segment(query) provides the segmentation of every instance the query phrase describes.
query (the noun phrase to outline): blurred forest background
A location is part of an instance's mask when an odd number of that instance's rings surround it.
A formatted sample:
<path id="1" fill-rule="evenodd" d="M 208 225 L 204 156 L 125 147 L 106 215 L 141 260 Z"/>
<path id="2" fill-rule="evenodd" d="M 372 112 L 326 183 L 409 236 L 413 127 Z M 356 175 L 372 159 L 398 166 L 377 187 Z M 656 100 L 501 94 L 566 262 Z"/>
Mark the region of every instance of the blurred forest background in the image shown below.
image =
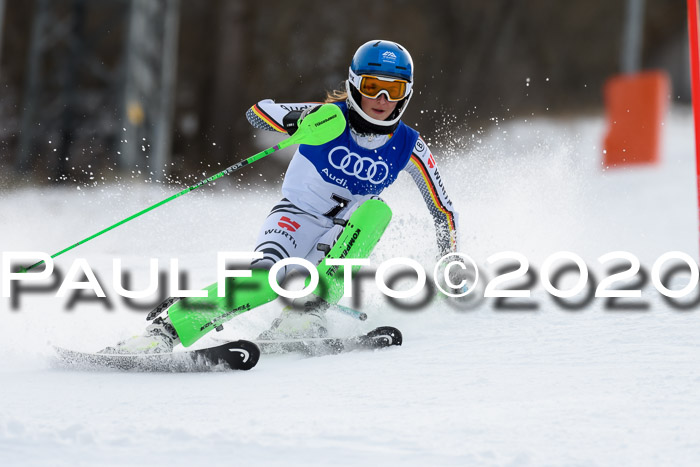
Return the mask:
<path id="1" fill-rule="evenodd" d="M 195 172 L 212 174 L 260 149 L 245 118 L 245 110 L 263 97 L 288 102 L 322 99 L 326 91 L 341 86 L 354 50 L 365 41 L 378 38 L 394 40 L 407 47 L 415 60 L 415 94 L 404 120 L 440 146 L 456 126 L 461 130 L 488 126 L 489 119 L 506 120 L 530 115 L 555 117 L 602 111 L 602 85 L 608 77 L 620 72 L 622 44 L 629 4 L 627 0 L 396 0 L 331 2 L 310 0 L 253 2 L 241 0 L 0 0 L 0 188 L 45 183 L 90 183 L 132 173 L 158 180 Z M 639 50 L 642 68 L 664 68 L 672 80 L 672 102 L 690 104 L 686 6 L 685 0 L 645 0 Z"/>

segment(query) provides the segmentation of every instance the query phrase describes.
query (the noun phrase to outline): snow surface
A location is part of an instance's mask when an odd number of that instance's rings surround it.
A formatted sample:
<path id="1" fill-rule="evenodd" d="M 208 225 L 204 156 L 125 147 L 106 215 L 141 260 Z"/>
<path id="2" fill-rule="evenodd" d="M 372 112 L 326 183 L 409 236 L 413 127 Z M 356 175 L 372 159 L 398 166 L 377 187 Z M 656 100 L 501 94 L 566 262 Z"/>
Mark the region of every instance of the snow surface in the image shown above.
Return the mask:
<path id="1" fill-rule="evenodd" d="M 162 270 L 176 257 L 193 290 L 216 281 L 216 251 L 252 250 L 256 229 L 279 196 L 279 186 L 242 189 L 225 180 L 166 205 L 58 258 L 55 265 L 65 274 L 75 258 L 85 258 L 98 276 L 113 308 L 84 300 L 68 311 L 68 298 L 56 298 L 55 291 L 23 293 L 16 309 L 8 298 L 0 300 L 0 464 L 5 465 L 360 465 L 698 465 L 700 461 L 700 378 L 697 306 L 686 312 L 671 308 L 648 282 L 642 291 L 647 310 L 608 311 L 600 298 L 577 312 L 563 309 L 536 283 L 533 288 L 535 310 L 497 311 L 492 298 L 459 305 L 439 299 L 412 312 L 391 307 L 368 279 L 357 305 L 371 316 L 363 323 L 337 313 L 330 315 L 332 333 L 346 336 L 382 325 L 397 325 L 404 333 L 403 347 L 314 358 L 293 355 L 264 357 L 253 371 L 186 374 L 69 371 L 55 367 L 49 342 L 82 350 L 96 350 L 144 329 L 144 313 L 129 309 L 112 289 L 112 258 L 119 257 L 134 275 L 134 288 L 145 287 L 149 257 L 158 259 Z M 470 131 L 432 143 L 452 199 L 461 213 L 461 250 L 482 265 L 486 280 L 495 275 L 485 258 L 506 249 L 524 254 L 536 271 L 551 253 L 566 249 L 581 256 L 600 280 L 606 271 L 596 262 L 601 254 L 624 249 L 637 255 L 648 272 L 659 255 L 674 249 L 698 256 L 698 217 L 692 124 L 689 108 L 674 108 L 667 119 L 662 162 L 659 166 L 604 170 L 600 162 L 603 123 L 601 118 L 543 119 L 494 124 L 485 135 Z M 2 251 L 56 251 L 175 192 L 178 187 L 125 182 L 70 189 L 4 190 L 0 207 Z M 385 195 L 395 217 L 372 259 L 373 266 L 395 256 L 410 256 L 431 269 L 436 253 L 431 219 L 409 177 L 402 177 Z M 218 337 L 252 338 L 275 318 L 280 305 L 272 304 L 234 319 Z"/>

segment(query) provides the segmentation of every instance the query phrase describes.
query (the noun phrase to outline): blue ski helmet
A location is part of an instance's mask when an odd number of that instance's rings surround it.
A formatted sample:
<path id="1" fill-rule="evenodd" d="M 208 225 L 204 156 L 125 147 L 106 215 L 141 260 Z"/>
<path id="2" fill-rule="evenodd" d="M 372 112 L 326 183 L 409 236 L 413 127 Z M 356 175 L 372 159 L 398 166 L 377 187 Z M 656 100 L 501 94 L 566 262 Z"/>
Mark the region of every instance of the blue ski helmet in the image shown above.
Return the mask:
<path id="1" fill-rule="evenodd" d="M 350 68 L 357 75 L 367 74 L 402 79 L 412 83 L 413 81 L 413 62 L 411 56 L 405 48 L 395 42 L 382 40 L 377 40 L 364 43 L 355 53 L 352 60 Z"/>
<path id="2" fill-rule="evenodd" d="M 349 69 L 349 76 L 346 84 L 348 97 L 347 102 L 351 113 L 349 122 L 361 132 L 367 132 L 385 134 L 393 132 L 398 125 L 400 119 L 413 93 L 413 61 L 408 51 L 398 43 L 386 40 L 374 40 L 365 43 L 356 50 Z M 407 81 L 404 96 L 398 103 L 394 112 L 385 120 L 378 120 L 371 117 L 362 110 L 360 104 L 362 96 L 359 88 L 362 74 L 384 78 L 390 78 Z"/>

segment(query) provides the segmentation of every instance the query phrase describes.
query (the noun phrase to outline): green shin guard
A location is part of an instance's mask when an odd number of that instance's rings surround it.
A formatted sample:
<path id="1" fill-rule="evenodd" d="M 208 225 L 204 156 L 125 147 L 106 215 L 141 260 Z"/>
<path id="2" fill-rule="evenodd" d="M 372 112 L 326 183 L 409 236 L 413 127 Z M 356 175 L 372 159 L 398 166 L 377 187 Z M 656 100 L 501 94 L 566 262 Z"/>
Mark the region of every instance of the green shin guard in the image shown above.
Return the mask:
<path id="1" fill-rule="evenodd" d="M 327 259 L 331 258 L 338 259 L 349 259 L 368 258 L 390 222 L 392 215 L 391 210 L 387 204 L 379 200 L 371 199 L 364 202 L 350 217 L 339 239 L 317 268 L 319 275 L 319 283 L 314 294 L 333 304 L 339 301 L 344 293 L 344 268 L 340 266 L 327 264 Z M 352 266 L 353 275 L 359 270 L 361 266 Z"/>
<path id="2" fill-rule="evenodd" d="M 186 298 L 174 304 L 168 311 L 168 315 L 173 326 L 177 332 L 183 346 L 188 347 L 210 331 L 218 327 L 235 316 L 254 308 L 270 302 L 278 297 L 268 283 L 268 270 L 253 269 L 251 277 L 239 277 L 227 278 L 226 285 L 226 297 L 218 297 L 218 283 L 212 284 L 204 289 L 207 293 L 207 297 L 197 298 Z"/>
<path id="3" fill-rule="evenodd" d="M 226 284 L 226 297 L 217 297 L 217 282 L 206 287 L 207 297 L 184 299 L 174 304 L 167 312 L 183 346 L 188 347 L 210 331 L 220 326 L 235 316 L 272 301 L 278 297 L 268 283 L 268 270 L 252 270 L 252 277 L 228 278 Z M 339 239 L 317 268 L 319 275 L 319 283 L 314 294 L 331 303 L 336 303 L 344 294 L 343 267 L 326 265 L 327 258 L 368 258 L 388 225 L 392 215 L 390 208 L 384 202 L 377 200 L 367 200 L 350 217 Z M 353 266 L 353 274 L 361 267 Z"/>

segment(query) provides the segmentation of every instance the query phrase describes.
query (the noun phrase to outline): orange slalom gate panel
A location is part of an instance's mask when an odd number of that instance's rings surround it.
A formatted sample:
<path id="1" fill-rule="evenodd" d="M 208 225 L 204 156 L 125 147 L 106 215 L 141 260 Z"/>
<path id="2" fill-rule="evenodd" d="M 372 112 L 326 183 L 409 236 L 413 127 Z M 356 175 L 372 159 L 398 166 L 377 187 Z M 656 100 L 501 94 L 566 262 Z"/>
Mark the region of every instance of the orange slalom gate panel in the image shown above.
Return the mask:
<path id="1" fill-rule="evenodd" d="M 663 72 L 657 70 L 625 75 L 618 75 L 609 79 L 604 86 L 604 98 L 607 117 L 607 133 L 604 140 L 604 166 L 610 167 L 633 164 L 646 164 L 658 162 L 659 157 L 664 118 L 667 110 L 670 91 L 669 77 Z"/>

